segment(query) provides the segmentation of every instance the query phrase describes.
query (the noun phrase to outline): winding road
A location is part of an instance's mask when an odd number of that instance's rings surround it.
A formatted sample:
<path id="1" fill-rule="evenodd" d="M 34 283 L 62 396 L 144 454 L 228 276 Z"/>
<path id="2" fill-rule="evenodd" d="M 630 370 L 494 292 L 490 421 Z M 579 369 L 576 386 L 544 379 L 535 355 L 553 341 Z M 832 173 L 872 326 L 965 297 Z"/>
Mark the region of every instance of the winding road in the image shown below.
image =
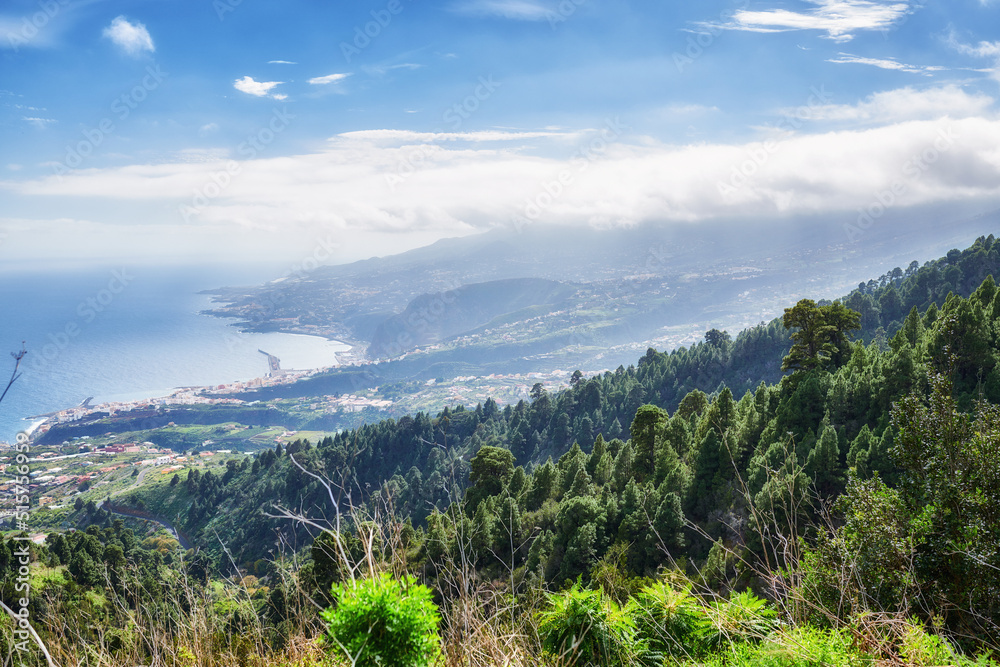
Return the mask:
<path id="1" fill-rule="evenodd" d="M 183 537 L 175 527 L 166 520 L 147 516 L 143 516 L 137 513 L 132 513 L 118 509 L 113 509 L 109 508 L 108 511 L 115 514 L 132 518 L 137 518 L 157 523 L 169 531 L 184 549 L 190 549 L 192 546 L 187 539 Z M 101 509 L 106 502 L 102 500 L 97 506 Z"/>
<path id="2" fill-rule="evenodd" d="M 150 517 L 108 508 L 111 513 L 132 518 L 139 518 L 145 520 L 154 522 L 162 526 L 168 530 L 184 549 L 190 549 L 192 546 L 187 539 L 183 537 L 180 533 L 174 526 L 164 519 Z M 141 485 L 145 477 L 153 468 L 153 466 L 147 466 L 140 470 L 133 485 L 119 490 L 111 495 L 107 500 L 114 497 L 137 488 Z M 103 498 L 96 506 L 102 508 L 107 501 Z"/>

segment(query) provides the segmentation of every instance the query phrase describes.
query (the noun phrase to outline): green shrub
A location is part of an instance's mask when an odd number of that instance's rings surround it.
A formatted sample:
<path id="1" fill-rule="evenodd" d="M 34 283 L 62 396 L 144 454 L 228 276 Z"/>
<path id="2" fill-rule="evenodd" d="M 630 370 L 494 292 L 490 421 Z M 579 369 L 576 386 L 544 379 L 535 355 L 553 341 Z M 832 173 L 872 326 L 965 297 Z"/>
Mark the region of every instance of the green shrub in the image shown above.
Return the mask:
<path id="1" fill-rule="evenodd" d="M 920 667 L 928 667 L 958 664 L 956 655 L 948 643 L 942 638 L 927 632 L 914 622 L 904 632 L 900 648 L 900 657 L 908 664 Z"/>
<path id="2" fill-rule="evenodd" d="M 732 593 L 729 600 L 712 602 L 706 609 L 698 634 L 705 646 L 710 649 L 715 649 L 727 643 L 737 643 L 758 641 L 764 638 L 777 627 L 777 612 L 768 606 L 767 602 L 759 598 L 750 590 L 739 593 Z"/>
<path id="3" fill-rule="evenodd" d="M 645 641 L 650 652 L 660 656 L 687 657 L 695 653 L 696 634 L 705 616 L 701 607 L 687 589 L 677 590 L 664 582 L 656 582 L 642 588 L 629 603 L 628 610 L 636 625 L 639 637 Z"/>
<path id="4" fill-rule="evenodd" d="M 854 639 L 849 632 L 834 630 L 826 630 L 808 626 L 803 626 L 784 632 L 774 634 L 757 648 L 757 659 L 751 664 L 772 665 L 783 667 L 866 667 L 874 663 L 874 658 L 857 650 L 854 645 Z"/>
<path id="5" fill-rule="evenodd" d="M 729 667 L 868 667 L 874 663 L 872 656 L 859 652 L 853 645 L 853 637 L 847 632 L 820 629 L 806 626 L 793 629 L 789 631 L 772 633 L 764 642 L 735 644 L 729 650 L 711 655 L 705 662 L 707 667 L 722 665 Z"/>
<path id="6" fill-rule="evenodd" d="M 627 664 L 640 647 L 635 643 L 635 626 L 630 616 L 624 613 L 613 600 L 606 598 L 600 590 L 583 590 L 575 583 L 569 590 L 547 595 L 550 608 L 540 613 L 539 632 L 544 650 L 556 657 L 559 665 L 614 665 Z"/>
<path id="7" fill-rule="evenodd" d="M 337 584 L 332 587 L 334 606 L 322 612 L 321 616 L 328 624 L 326 641 L 333 646 L 336 653 L 346 658 L 356 667 L 421 667 L 434 664 L 441 656 L 438 628 L 439 615 L 428 588 L 409 576 L 399 581 L 384 573 L 374 578 Z"/>

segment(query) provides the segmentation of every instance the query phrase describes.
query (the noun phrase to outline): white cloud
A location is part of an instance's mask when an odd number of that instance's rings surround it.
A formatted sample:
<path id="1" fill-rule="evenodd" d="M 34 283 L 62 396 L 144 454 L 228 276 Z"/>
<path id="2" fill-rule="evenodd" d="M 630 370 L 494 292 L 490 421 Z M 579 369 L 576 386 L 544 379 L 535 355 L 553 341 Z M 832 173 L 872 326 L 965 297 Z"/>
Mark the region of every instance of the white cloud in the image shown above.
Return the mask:
<path id="1" fill-rule="evenodd" d="M 991 74 L 994 79 L 1000 82 L 1000 42 L 981 41 L 977 44 L 966 44 L 959 41 L 953 30 L 949 36 L 948 41 L 949 45 L 961 54 L 981 59 L 988 59 L 992 60 L 994 64 L 992 69 L 980 70 Z"/>
<path id="2" fill-rule="evenodd" d="M 324 85 L 338 82 L 350 76 L 350 73 L 334 73 L 328 75 L 310 78 L 307 83 L 314 85 Z"/>
<path id="3" fill-rule="evenodd" d="M 73 171 L 70 175 L 25 181 L 0 181 L 0 187 L 21 198 L 65 198 L 67 209 L 104 200 L 108 209 L 160 211 L 145 222 L 187 229 L 217 227 L 302 238 L 324 231 L 351 238 L 383 234 L 453 234 L 509 222 L 525 212 L 526 203 L 541 202 L 534 220 L 565 225 L 608 225 L 652 222 L 840 213 L 848 223 L 881 192 L 898 182 L 904 184 L 893 203 L 899 208 L 954 202 L 998 201 L 1000 191 L 1000 120 L 983 116 L 958 119 L 912 120 L 879 127 L 787 136 L 767 142 L 672 145 L 641 137 L 603 138 L 598 130 L 583 131 L 554 155 L 545 138 L 526 132 L 516 141 L 501 144 L 448 142 L 423 143 L 418 151 L 409 141 L 427 142 L 428 134 L 388 130 L 350 133 L 334 137 L 322 151 L 241 161 L 239 173 L 184 224 L 179 211 L 227 165 L 226 159 Z M 742 169 L 739 187 L 724 188 Z M 562 185 L 559 195 L 546 194 L 558 180 Z M 482 136 L 490 133 L 457 133 L 446 137 Z"/>
<path id="4" fill-rule="evenodd" d="M 45 118 L 37 117 L 22 117 L 22 120 L 27 122 L 35 127 L 39 129 L 45 129 L 48 125 L 58 122 L 54 119 Z"/>
<path id="5" fill-rule="evenodd" d="M 888 29 L 908 13 L 909 5 L 904 2 L 888 3 L 865 0 L 804 0 L 814 8 L 802 12 L 783 9 L 775 9 L 756 11 L 742 9 L 735 12 L 729 22 L 714 27 L 735 30 L 765 33 L 805 30 L 814 30 L 825 32 L 827 37 L 838 42 L 850 41 L 856 32 Z"/>
<path id="6" fill-rule="evenodd" d="M 535 21 L 546 20 L 552 12 L 547 7 L 528 0 L 473 0 L 454 4 L 451 8 L 458 13 L 477 16 L 493 16 L 510 19 L 528 21 Z"/>
<path id="7" fill-rule="evenodd" d="M 298 64 L 297 62 L 282 60 L 272 60 L 267 63 L 268 64 L 281 64 L 294 65 Z"/>
<path id="8" fill-rule="evenodd" d="M 234 81 L 234 88 L 240 91 L 254 96 L 263 97 L 268 96 L 271 90 L 284 82 L 277 81 L 265 82 L 261 82 L 255 81 L 251 76 L 245 76 Z M 276 93 L 270 95 L 275 99 L 282 100 L 288 97 L 285 95 Z"/>
<path id="9" fill-rule="evenodd" d="M 892 58 L 887 58 L 883 59 L 863 57 L 841 52 L 836 58 L 828 59 L 827 62 L 841 64 L 860 64 L 872 66 L 883 69 L 899 71 L 910 73 L 918 73 L 928 75 L 933 72 L 939 71 L 943 71 L 947 68 L 940 66 L 915 66 L 904 63 Z"/>
<path id="10" fill-rule="evenodd" d="M 219 127 L 217 123 L 212 122 L 204 125 L 199 128 L 199 136 L 205 137 L 218 131 Z"/>
<path id="11" fill-rule="evenodd" d="M 155 51 L 153 41 L 144 24 L 137 22 L 131 23 L 123 16 L 117 16 L 103 32 L 103 36 L 109 39 L 129 55 L 135 56 L 147 51 L 151 53 Z"/>
<path id="12" fill-rule="evenodd" d="M 875 93 L 855 104 L 829 104 L 781 110 L 783 115 L 803 120 L 824 121 L 844 121 L 868 123 L 881 123 L 914 119 L 932 119 L 944 117 L 958 118 L 981 115 L 993 106 L 995 99 L 983 94 L 969 94 L 956 85 L 949 85 L 922 90 L 909 87 Z"/>
<path id="13" fill-rule="evenodd" d="M 950 43 L 959 52 L 965 55 L 981 58 L 995 58 L 1000 57 L 1000 42 L 981 41 L 974 45 L 961 43 L 952 35 Z"/>

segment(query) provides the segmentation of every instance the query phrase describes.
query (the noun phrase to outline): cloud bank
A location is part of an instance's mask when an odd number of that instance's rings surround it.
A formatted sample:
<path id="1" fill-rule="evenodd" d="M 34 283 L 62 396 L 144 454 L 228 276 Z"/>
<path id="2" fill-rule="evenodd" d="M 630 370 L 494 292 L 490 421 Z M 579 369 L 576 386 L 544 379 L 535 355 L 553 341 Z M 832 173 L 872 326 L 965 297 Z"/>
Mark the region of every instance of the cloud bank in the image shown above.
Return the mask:
<path id="1" fill-rule="evenodd" d="M 405 130 L 371 130 L 337 134 L 315 152 L 237 161 L 240 155 L 208 154 L 195 160 L 76 171 L 64 176 L 0 183 L 12 195 L 42 202 L 62 198 L 66 205 L 101 203 L 103 208 L 160 212 L 140 220 L 122 220 L 124 227 L 172 229 L 176 239 L 228 233 L 290 240 L 330 233 L 353 240 L 387 237 L 432 239 L 497 226 L 531 222 L 608 227 L 654 221 L 695 222 L 716 219 L 762 219 L 820 214 L 843 215 L 846 226 L 888 197 L 892 208 L 980 202 L 994 207 L 1000 199 L 1000 118 L 992 110 L 994 100 L 949 86 L 922 91 L 906 88 L 874 95 L 855 104 L 817 107 L 800 132 L 744 143 L 669 144 L 646 136 L 631 135 L 622 122 L 575 131 L 428 133 Z M 900 114 L 906 108 L 905 119 L 874 126 L 867 122 Z M 866 121 L 845 129 L 836 129 L 843 122 Z"/>

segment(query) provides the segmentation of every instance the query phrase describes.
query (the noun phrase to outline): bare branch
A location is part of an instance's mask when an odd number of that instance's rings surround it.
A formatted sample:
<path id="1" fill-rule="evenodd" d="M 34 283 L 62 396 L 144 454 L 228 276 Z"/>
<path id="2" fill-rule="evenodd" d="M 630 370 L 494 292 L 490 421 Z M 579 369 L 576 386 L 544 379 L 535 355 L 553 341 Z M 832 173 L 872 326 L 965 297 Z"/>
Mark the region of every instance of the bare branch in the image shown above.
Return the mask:
<path id="1" fill-rule="evenodd" d="M 0 403 L 3 400 L 10 388 L 19 377 L 18 371 L 21 361 L 27 353 L 24 340 L 22 342 L 22 349 L 18 352 L 12 352 L 11 355 L 15 360 L 15 365 L 10 378 L 2 394 L 0 394 Z"/>

